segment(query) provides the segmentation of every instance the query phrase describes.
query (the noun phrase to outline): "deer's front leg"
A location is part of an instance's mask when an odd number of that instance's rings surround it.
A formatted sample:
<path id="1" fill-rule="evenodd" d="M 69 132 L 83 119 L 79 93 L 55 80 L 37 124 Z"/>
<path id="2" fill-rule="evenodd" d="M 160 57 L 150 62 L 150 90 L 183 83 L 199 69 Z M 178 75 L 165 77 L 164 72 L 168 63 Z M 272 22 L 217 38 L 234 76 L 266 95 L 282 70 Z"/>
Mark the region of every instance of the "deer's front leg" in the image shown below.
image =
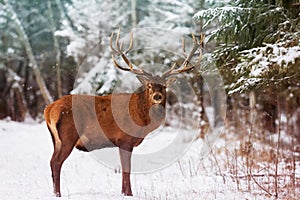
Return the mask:
<path id="1" fill-rule="evenodd" d="M 119 149 L 120 157 L 122 168 L 122 194 L 124 194 L 126 196 L 132 196 L 132 193 L 130 179 L 131 161 L 131 157 L 133 148 L 131 147 L 125 147 L 127 148 L 120 147 Z"/>

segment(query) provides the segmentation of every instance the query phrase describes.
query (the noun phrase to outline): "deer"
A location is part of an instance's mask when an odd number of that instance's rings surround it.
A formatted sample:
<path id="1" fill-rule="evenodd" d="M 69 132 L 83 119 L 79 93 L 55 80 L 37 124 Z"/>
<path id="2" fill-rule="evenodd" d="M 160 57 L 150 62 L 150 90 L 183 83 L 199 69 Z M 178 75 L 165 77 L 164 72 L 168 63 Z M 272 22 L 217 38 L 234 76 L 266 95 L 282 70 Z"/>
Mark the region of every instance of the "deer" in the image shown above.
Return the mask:
<path id="1" fill-rule="evenodd" d="M 120 30 L 115 38 L 115 45 L 113 45 L 114 33 L 111 34 L 110 41 L 110 46 L 112 53 L 112 62 L 117 69 L 133 73 L 142 84 L 142 89 L 131 93 L 123 93 L 111 94 L 103 96 L 74 94 L 64 96 L 45 107 L 44 112 L 45 121 L 53 142 L 54 150 L 50 163 L 52 175 L 53 187 L 55 196 L 61 197 L 60 179 L 61 169 L 64 162 L 71 153 L 74 147 L 85 152 L 89 152 L 98 149 L 113 147 L 118 147 L 122 173 L 122 194 L 125 196 L 132 196 L 130 177 L 131 165 L 131 159 L 133 148 L 139 145 L 147 135 L 159 127 L 166 117 L 166 88 L 176 80 L 174 76 L 193 69 L 201 61 L 201 52 L 200 48 L 203 43 L 204 37 L 202 35 L 199 42 L 193 34 L 193 47 L 191 51 L 188 55 L 185 51 L 184 39 L 182 45 L 183 52 L 186 57 L 182 65 L 176 68 L 176 63 L 168 70 L 161 75 L 154 75 L 134 65 L 126 55 L 133 48 L 133 33 L 130 34 L 130 41 L 128 49 L 124 50 L 123 43 L 119 41 L 120 35 Z M 199 58 L 196 64 L 192 65 L 190 62 L 195 53 L 199 48 Z M 123 60 L 126 67 L 120 65 L 116 60 L 114 55 L 120 56 Z"/>

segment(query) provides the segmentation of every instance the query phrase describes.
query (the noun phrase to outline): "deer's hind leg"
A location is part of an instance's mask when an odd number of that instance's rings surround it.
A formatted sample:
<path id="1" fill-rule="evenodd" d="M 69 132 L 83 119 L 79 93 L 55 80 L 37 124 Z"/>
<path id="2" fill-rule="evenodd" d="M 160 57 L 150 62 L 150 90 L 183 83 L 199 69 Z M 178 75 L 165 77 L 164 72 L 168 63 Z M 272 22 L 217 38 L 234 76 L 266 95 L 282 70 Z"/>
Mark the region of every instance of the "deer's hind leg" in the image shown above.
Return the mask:
<path id="1" fill-rule="evenodd" d="M 70 154 L 72 151 L 79 137 L 77 133 L 69 133 L 65 131 L 61 130 L 59 132 L 61 133 L 58 142 L 54 142 L 54 152 L 51 159 L 50 163 L 52 174 L 53 183 L 54 193 L 57 197 L 61 197 L 60 184 L 60 180 L 61 168 L 64 162 Z"/>

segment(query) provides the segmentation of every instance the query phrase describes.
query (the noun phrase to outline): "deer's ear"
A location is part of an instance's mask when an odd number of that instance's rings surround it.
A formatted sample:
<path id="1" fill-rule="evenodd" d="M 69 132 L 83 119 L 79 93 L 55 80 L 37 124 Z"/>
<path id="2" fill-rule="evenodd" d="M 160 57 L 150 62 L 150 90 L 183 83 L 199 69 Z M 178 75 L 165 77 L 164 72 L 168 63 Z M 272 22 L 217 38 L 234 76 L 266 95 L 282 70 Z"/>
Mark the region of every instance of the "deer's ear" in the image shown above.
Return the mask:
<path id="1" fill-rule="evenodd" d="M 138 75 L 137 78 L 143 85 L 146 85 L 149 81 L 149 79 L 147 77 Z"/>
<path id="2" fill-rule="evenodd" d="M 176 82 L 177 78 L 176 77 L 172 77 L 172 78 L 167 79 L 166 84 L 167 87 Z"/>

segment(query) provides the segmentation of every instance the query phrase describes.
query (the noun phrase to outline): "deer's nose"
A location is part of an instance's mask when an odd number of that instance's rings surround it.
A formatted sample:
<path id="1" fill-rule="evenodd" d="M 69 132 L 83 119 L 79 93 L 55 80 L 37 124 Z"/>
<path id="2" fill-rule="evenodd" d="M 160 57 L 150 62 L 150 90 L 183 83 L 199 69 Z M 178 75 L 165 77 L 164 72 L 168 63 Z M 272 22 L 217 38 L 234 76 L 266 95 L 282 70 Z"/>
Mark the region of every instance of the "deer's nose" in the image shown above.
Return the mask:
<path id="1" fill-rule="evenodd" d="M 154 96 L 154 100 L 161 100 L 162 99 L 162 95 L 161 94 L 157 94 L 155 95 Z"/>
<path id="2" fill-rule="evenodd" d="M 153 97 L 153 98 L 155 101 L 159 101 L 162 100 L 162 95 L 160 94 L 155 94 Z"/>
<path id="3" fill-rule="evenodd" d="M 162 94 L 158 93 L 155 93 L 153 96 L 153 101 L 154 99 L 155 103 L 160 103 L 161 102 L 163 98 Z"/>

